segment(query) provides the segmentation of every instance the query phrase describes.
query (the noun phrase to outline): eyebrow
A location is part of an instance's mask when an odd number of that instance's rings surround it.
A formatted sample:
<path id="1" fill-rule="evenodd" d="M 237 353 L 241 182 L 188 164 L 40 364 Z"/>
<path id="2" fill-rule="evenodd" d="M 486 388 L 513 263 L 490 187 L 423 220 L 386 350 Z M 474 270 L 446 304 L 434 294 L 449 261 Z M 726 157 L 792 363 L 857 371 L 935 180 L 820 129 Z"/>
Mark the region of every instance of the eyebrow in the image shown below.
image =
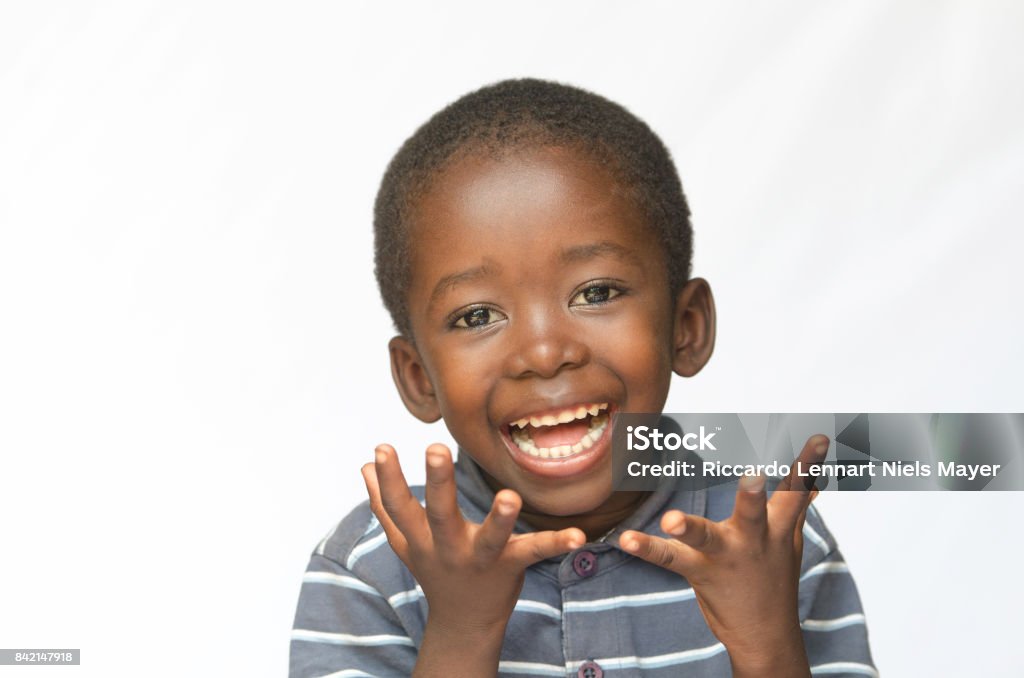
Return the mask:
<path id="1" fill-rule="evenodd" d="M 637 266 L 643 267 L 643 263 L 640 257 L 630 249 L 611 241 L 601 241 L 592 243 L 567 248 L 560 253 L 559 258 L 564 264 L 576 263 L 600 257 L 609 256 L 620 259 Z M 445 294 L 458 285 L 493 275 L 497 272 L 495 267 L 489 264 L 484 264 L 444 276 L 435 285 L 428 301 L 428 306 L 432 306 Z"/>
<path id="2" fill-rule="evenodd" d="M 469 282 L 492 275 L 495 271 L 494 267 L 486 264 L 447 275 L 441 278 L 435 286 L 428 302 L 428 306 L 432 305 L 442 296 L 456 286 L 463 283 Z"/>
<path id="3" fill-rule="evenodd" d="M 640 257 L 630 249 L 611 241 L 600 241 L 598 242 L 575 246 L 561 251 L 560 258 L 563 263 L 575 263 L 603 256 L 609 256 L 620 259 L 643 268 L 643 263 Z"/>

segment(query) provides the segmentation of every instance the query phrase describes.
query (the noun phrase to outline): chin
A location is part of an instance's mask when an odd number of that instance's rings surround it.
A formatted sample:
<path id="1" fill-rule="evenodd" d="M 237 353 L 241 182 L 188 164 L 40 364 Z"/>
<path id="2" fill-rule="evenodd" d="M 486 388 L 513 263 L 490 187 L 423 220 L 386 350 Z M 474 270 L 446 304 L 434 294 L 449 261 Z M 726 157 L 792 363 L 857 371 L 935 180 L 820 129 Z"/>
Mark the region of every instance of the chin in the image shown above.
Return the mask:
<path id="1" fill-rule="evenodd" d="M 603 491 L 588 492 L 585 496 L 558 496 L 559 492 L 549 492 L 543 493 L 534 500 L 523 497 L 529 508 L 538 513 L 558 517 L 569 517 L 593 512 L 604 504 L 611 496 L 610 488 Z"/>

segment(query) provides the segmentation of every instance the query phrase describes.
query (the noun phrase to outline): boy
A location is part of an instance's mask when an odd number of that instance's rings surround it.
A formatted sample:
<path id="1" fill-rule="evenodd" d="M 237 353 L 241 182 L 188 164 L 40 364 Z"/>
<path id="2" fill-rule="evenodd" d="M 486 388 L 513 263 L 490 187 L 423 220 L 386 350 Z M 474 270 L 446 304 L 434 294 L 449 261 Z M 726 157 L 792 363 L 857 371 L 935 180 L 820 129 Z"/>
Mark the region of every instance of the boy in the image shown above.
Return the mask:
<path id="1" fill-rule="evenodd" d="M 428 447 L 426 488 L 407 487 L 395 449 L 383 444 L 363 471 L 370 499 L 347 517 L 315 551 L 302 588 L 292 641 L 291 676 L 604 676 L 723 676 L 874 675 L 858 593 L 834 542 L 809 504 L 813 494 L 787 478 L 768 501 L 763 478 L 744 478 L 733 492 L 664 486 L 654 493 L 613 492 L 610 440 L 614 412 L 662 412 L 672 373 L 694 376 L 711 356 L 715 333 L 714 303 L 707 282 L 689 278 L 691 239 L 688 208 L 669 152 L 646 125 L 616 104 L 576 88 L 534 80 L 505 81 L 469 94 L 437 114 L 405 143 L 388 168 L 377 199 L 375 219 L 377 281 L 400 334 L 389 345 L 393 376 L 406 408 L 424 422 L 443 418 L 460 449 L 457 465 L 442 444 Z M 800 454 L 804 464 L 823 459 L 829 439 L 815 435 Z"/>

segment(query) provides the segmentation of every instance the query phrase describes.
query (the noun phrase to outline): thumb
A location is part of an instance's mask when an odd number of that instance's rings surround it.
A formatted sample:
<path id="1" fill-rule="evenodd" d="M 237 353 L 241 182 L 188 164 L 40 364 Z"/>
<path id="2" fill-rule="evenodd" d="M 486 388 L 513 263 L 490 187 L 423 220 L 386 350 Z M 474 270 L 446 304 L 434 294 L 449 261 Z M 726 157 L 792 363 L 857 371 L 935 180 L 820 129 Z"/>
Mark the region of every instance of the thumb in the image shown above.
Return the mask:
<path id="1" fill-rule="evenodd" d="M 524 569 L 538 562 L 566 553 L 582 546 L 586 543 L 585 533 L 578 528 L 569 528 L 557 531 L 548 531 L 514 536 L 508 544 L 509 556 Z"/>

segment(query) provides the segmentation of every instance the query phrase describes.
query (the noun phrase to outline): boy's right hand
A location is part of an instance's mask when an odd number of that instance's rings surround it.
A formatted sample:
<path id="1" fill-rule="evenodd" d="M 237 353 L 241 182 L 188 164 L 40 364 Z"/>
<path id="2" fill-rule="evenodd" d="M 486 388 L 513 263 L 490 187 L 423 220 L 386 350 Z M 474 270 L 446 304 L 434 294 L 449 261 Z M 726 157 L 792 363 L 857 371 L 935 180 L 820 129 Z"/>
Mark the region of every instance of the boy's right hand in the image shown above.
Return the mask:
<path id="1" fill-rule="evenodd" d="M 585 534 L 577 528 L 521 534 L 511 534 L 522 503 L 518 493 L 508 489 L 497 492 L 491 510 L 481 525 L 465 520 L 458 506 L 451 453 L 445 445 L 433 444 L 426 451 L 426 505 L 425 509 L 410 491 L 394 449 L 389 444 L 376 447 L 375 463 L 361 467 L 373 512 L 382 526 L 392 548 L 418 581 L 430 606 L 421 657 L 432 638 L 436 650 L 454 651 L 453 640 L 478 651 L 493 644 L 493 667 L 484 673 L 494 673 L 505 627 L 519 596 L 527 567 L 542 560 L 573 550 L 585 544 Z"/>

